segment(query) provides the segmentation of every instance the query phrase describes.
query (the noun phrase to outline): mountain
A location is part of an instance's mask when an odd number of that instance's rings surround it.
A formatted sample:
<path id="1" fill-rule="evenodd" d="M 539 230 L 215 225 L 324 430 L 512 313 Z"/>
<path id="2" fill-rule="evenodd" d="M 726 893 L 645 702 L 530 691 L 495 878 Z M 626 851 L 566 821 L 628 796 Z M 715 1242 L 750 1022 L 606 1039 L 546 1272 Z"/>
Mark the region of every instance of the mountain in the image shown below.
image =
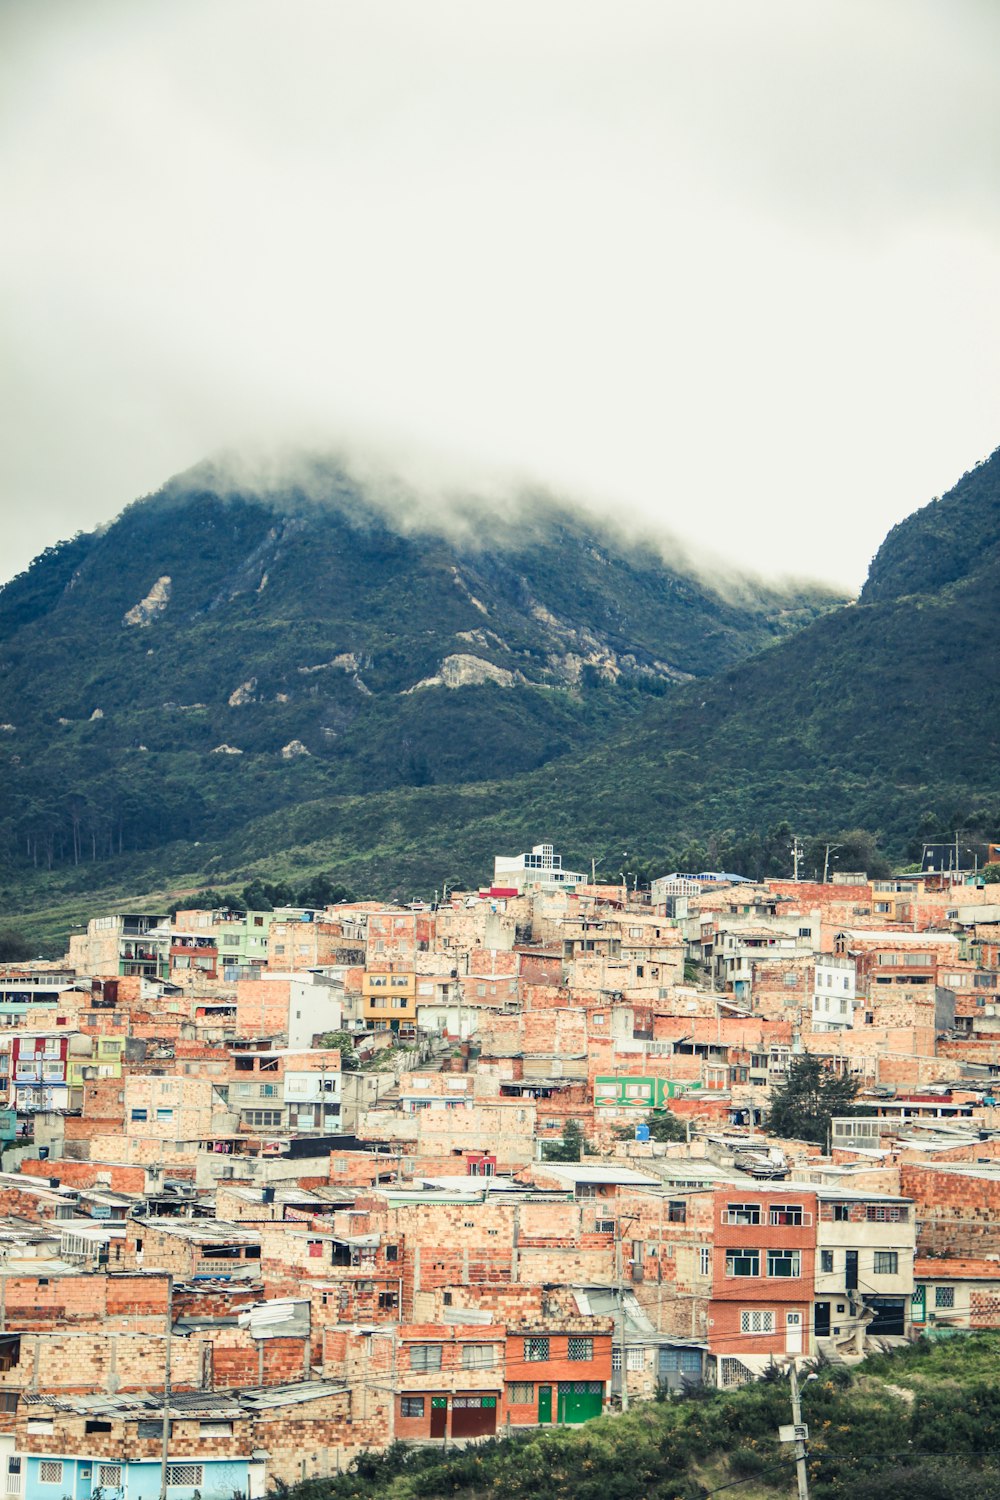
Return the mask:
<path id="1" fill-rule="evenodd" d="M 736 868 L 748 874 L 789 873 L 792 833 L 807 839 L 805 873 L 822 866 L 824 841 L 834 842 L 833 866 L 881 868 L 877 846 L 896 861 L 919 856 L 921 840 L 964 834 L 996 839 L 1000 825 L 1000 665 L 993 643 L 1000 629 L 997 565 L 1000 450 L 945 495 L 895 530 L 875 558 L 862 600 L 824 614 L 766 651 L 654 699 L 599 740 L 514 778 L 444 787 L 403 788 L 374 795 L 304 803 L 221 841 L 208 873 L 302 867 L 335 869 L 362 890 L 404 895 L 429 888 L 444 875 L 453 884 L 483 879 L 496 852 L 515 852 L 544 836 L 555 841 L 577 869 L 595 859 L 606 878 L 616 879 L 623 866 L 649 874 L 674 866 Z M 942 585 L 922 557 L 941 550 L 941 537 L 953 539 Z M 264 861 L 255 853 L 262 848 L 283 851 Z"/>
<path id="2" fill-rule="evenodd" d="M 699 680 L 783 639 L 838 601 L 819 586 L 773 588 L 746 578 L 709 583 L 669 541 L 629 540 L 572 506 L 536 492 L 487 501 L 422 497 L 386 481 L 359 479 L 332 461 L 300 460 L 293 479 L 236 479 L 219 465 L 203 465 L 128 508 L 110 527 L 50 548 L 0 593 L 0 843 L 9 872 L 77 870 L 144 856 L 151 872 L 161 867 L 166 846 L 185 846 L 187 859 L 206 862 L 221 839 L 240 847 L 242 862 L 290 845 L 269 827 L 257 846 L 255 827 L 270 816 L 287 829 L 295 808 L 382 797 L 404 788 L 440 788 L 444 806 L 456 786 L 520 777 L 598 746 L 691 680 Z"/>
<path id="3" fill-rule="evenodd" d="M 878 868 L 876 842 L 896 861 L 919 854 L 920 840 L 1000 832 L 1000 450 L 895 529 L 876 555 L 859 602 L 833 608 L 816 592 L 713 587 L 651 547 L 627 543 L 548 498 L 428 520 L 336 475 L 301 492 L 235 493 L 188 476 L 128 510 L 108 531 L 52 549 L 0 594 L 0 688 L 6 721 L 2 824 L 8 863 L 0 898 L 11 911 L 49 907 L 47 932 L 113 895 L 332 872 L 361 894 L 407 896 L 488 876 L 494 855 L 550 838 L 576 868 L 654 873 L 675 865 L 787 874 L 792 833 L 807 840 L 806 874 L 823 862 L 823 840 L 842 846 L 832 860 Z"/>

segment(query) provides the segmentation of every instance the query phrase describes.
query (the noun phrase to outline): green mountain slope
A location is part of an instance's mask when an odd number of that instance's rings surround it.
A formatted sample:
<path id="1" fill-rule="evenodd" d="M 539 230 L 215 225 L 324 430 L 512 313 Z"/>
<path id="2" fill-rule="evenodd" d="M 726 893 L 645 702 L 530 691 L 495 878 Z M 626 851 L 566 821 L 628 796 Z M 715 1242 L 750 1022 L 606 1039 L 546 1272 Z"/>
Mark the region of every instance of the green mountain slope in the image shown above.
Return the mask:
<path id="1" fill-rule="evenodd" d="M 160 495 L 135 503 L 106 531 L 52 548 L 0 593 L 0 847 L 11 869 L 56 870 L 146 852 L 154 869 L 171 842 L 253 844 L 258 820 L 311 802 L 377 797 L 405 787 L 446 787 L 520 776 L 598 744 L 689 678 L 701 678 L 782 638 L 836 601 L 820 588 L 774 589 L 741 579 L 722 592 L 650 545 L 627 543 L 576 510 L 539 495 L 515 497 L 501 505 L 452 504 L 434 511 L 404 492 L 388 495 L 329 464 L 311 462 L 296 484 L 239 489 L 208 465 L 170 483 Z M 258 853 L 285 846 L 268 834 Z"/>
<path id="2" fill-rule="evenodd" d="M 787 872 L 790 834 L 826 839 L 859 827 L 879 832 L 890 856 L 911 858 L 922 838 L 1000 831 L 1000 663 L 992 643 L 1000 628 L 1000 452 L 895 531 L 878 554 L 860 602 L 822 613 L 780 640 L 790 610 L 816 614 L 817 599 L 746 596 L 741 605 L 668 568 L 656 554 L 613 544 L 570 513 L 542 506 L 486 546 L 448 540 L 439 532 L 387 532 L 383 515 L 332 515 L 289 501 L 276 525 L 274 503 L 180 495 L 136 507 L 89 548 L 63 591 L 33 584 L 33 618 L 3 644 L 4 718 L 34 726 L 3 739 L 7 873 L 0 895 L 11 910 L 81 912 L 83 893 L 143 893 L 181 883 L 241 884 L 255 875 L 296 880 L 326 869 L 363 894 L 409 896 L 488 877 L 493 857 L 550 837 L 573 865 L 603 872 L 711 864 L 752 874 Z M 191 570 L 149 626 L 122 627 L 122 617 L 164 572 Z M 466 654 L 500 673 L 500 681 L 406 691 Z M 295 735 L 311 753 L 283 760 L 279 751 Z M 131 549 L 137 559 L 128 579 L 118 576 Z M 244 754 L 212 753 L 223 740 Z"/>

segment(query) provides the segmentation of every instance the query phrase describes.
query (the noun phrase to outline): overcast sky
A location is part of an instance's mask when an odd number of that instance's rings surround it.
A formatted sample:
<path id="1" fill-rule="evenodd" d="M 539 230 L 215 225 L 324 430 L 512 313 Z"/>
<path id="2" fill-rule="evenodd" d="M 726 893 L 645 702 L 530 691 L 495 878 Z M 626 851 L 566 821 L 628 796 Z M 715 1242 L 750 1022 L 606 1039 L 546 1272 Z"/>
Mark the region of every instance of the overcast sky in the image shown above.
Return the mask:
<path id="1" fill-rule="evenodd" d="M 345 446 L 454 481 L 494 474 L 534 478 L 614 514 L 646 518 L 758 572 L 810 574 L 856 588 L 885 530 L 1000 444 L 1000 4 L 987 0 L 263 0 L 4 0 L 0 8 L 0 175 L 3 181 L 2 578 L 54 540 L 111 519 L 125 504 L 216 449 L 277 443 Z"/>

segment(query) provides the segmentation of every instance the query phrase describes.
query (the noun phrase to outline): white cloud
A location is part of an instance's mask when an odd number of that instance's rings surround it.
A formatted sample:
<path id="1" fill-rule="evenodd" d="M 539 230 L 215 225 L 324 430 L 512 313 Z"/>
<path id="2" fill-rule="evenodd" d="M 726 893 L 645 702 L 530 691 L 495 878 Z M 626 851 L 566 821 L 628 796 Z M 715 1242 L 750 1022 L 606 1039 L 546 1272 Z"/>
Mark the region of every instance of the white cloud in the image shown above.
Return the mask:
<path id="1" fill-rule="evenodd" d="M 0 459 L 7 523 L 1 571 L 8 574 L 56 537 L 100 521 L 209 451 L 264 439 L 418 451 L 422 465 L 524 473 L 620 514 L 646 515 L 756 570 L 810 572 L 856 584 L 888 525 L 951 483 L 999 440 L 997 144 L 996 7 L 974 3 L 742 0 L 505 0 L 369 0 L 362 6 L 330 0 L 112 0 L 87 6 L 8 0 L 0 40 L 0 166 L 7 184 L 5 408 L 11 428 Z"/>

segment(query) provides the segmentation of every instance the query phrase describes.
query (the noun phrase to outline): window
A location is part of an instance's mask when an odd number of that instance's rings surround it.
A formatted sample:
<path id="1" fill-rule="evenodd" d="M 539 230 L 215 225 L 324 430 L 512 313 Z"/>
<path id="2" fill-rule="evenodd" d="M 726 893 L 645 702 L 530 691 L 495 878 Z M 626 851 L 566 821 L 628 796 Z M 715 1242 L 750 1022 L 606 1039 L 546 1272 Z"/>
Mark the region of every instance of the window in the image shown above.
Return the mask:
<path id="1" fill-rule="evenodd" d="M 834 1258 L 832 1250 L 822 1250 L 820 1253 L 820 1270 L 824 1273 L 832 1273 L 834 1269 Z"/>
<path id="2" fill-rule="evenodd" d="M 785 987 L 790 988 L 798 987 L 799 977 L 794 971 L 788 971 L 783 975 Z"/>
<path id="3" fill-rule="evenodd" d="M 770 1209 L 769 1220 L 771 1225 L 780 1225 L 801 1226 L 804 1221 L 802 1205 L 783 1205 L 773 1204 Z"/>
<path id="4" fill-rule="evenodd" d="M 891 1207 L 868 1205 L 865 1211 L 867 1222 L 906 1222 L 908 1218 L 908 1208 L 895 1206 Z"/>
<path id="5" fill-rule="evenodd" d="M 387 1245 L 385 1251 L 387 1261 L 394 1262 L 398 1260 L 398 1245 Z"/>
<path id="6" fill-rule="evenodd" d="M 741 1333 L 751 1335 L 772 1334 L 775 1330 L 775 1315 L 773 1310 L 753 1308 L 741 1310 L 740 1323 Z"/>
<path id="7" fill-rule="evenodd" d="M 898 1253 L 894 1251 L 875 1251 L 873 1271 L 878 1275 L 896 1275 L 898 1271 Z"/>
<path id="8" fill-rule="evenodd" d="M 393 1310 L 398 1309 L 399 1303 L 398 1291 L 384 1291 L 379 1293 L 378 1298 L 378 1306 L 380 1310 Z"/>
<path id="9" fill-rule="evenodd" d="M 593 1359 L 593 1337 L 570 1336 L 568 1339 L 567 1356 L 570 1361 L 589 1361 Z"/>
<path id="10" fill-rule="evenodd" d="M 531 1404 L 534 1400 L 534 1385 L 530 1382 L 510 1382 L 508 1386 L 508 1404 L 513 1405 Z"/>
<path id="11" fill-rule="evenodd" d="M 110 1463 L 99 1463 L 97 1467 L 98 1485 L 103 1488 L 116 1489 L 121 1488 L 122 1469 L 120 1464 Z"/>
<path id="12" fill-rule="evenodd" d="M 146 1108 L 132 1108 L 131 1113 L 131 1118 L 133 1121 L 144 1122 L 148 1120 L 148 1112 Z"/>
<path id="13" fill-rule="evenodd" d="M 467 1369 L 488 1369 L 493 1367 L 495 1362 L 493 1345 L 488 1344 L 465 1344 L 462 1349 L 462 1368 Z"/>
<path id="14" fill-rule="evenodd" d="M 711 1251 L 710 1247 L 702 1246 L 699 1250 L 699 1268 L 701 1276 L 707 1276 L 711 1274 Z"/>
<path id="15" fill-rule="evenodd" d="M 760 1205 L 756 1203 L 750 1204 L 730 1203 L 727 1207 L 727 1212 L 725 1222 L 732 1224 L 756 1225 L 760 1223 Z"/>
<path id="16" fill-rule="evenodd" d="M 42 1460 L 39 1466 L 39 1476 L 40 1482 L 45 1483 L 62 1484 L 63 1466 L 62 1461 Z"/>
<path id="17" fill-rule="evenodd" d="M 204 1465 L 199 1463 L 167 1464 L 167 1485 L 177 1487 L 201 1487 L 203 1483 L 203 1475 Z"/>
<path id="18" fill-rule="evenodd" d="M 760 1251 L 755 1249 L 732 1249 L 727 1251 L 726 1258 L 726 1277 L 755 1277 L 760 1275 Z"/>
<path id="19" fill-rule="evenodd" d="M 425 1409 L 425 1398 L 421 1396 L 401 1396 L 401 1417 L 423 1417 Z"/>
<path id="20" fill-rule="evenodd" d="M 161 1420 L 139 1420 L 137 1423 L 137 1437 L 142 1438 L 158 1438 L 162 1437 L 163 1431 L 163 1424 Z"/>
<path id="21" fill-rule="evenodd" d="M 686 1222 L 686 1203 L 682 1201 L 671 1201 L 668 1205 L 668 1221 L 672 1223 L 682 1223 Z"/>
<path id="22" fill-rule="evenodd" d="M 767 1276 L 772 1277 L 796 1277 L 800 1275 L 800 1266 L 801 1258 L 799 1250 L 769 1249 L 767 1253 Z"/>
<path id="23" fill-rule="evenodd" d="M 173 1109 L 169 1107 L 158 1107 L 156 1113 L 156 1117 L 158 1121 L 172 1121 L 173 1117 Z"/>
<path id="24" fill-rule="evenodd" d="M 427 1344 L 425 1345 L 413 1345 L 410 1349 L 410 1370 L 437 1371 L 441 1369 L 442 1351 L 442 1344 Z"/>
<path id="25" fill-rule="evenodd" d="M 955 1305 L 955 1291 L 954 1286 L 944 1286 L 940 1285 L 935 1288 L 935 1307 L 942 1309 L 953 1309 Z"/>
<path id="26" fill-rule="evenodd" d="M 524 1357 L 526 1361 L 544 1361 L 549 1359 L 549 1337 L 525 1337 L 524 1344 Z"/>
<path id="27" fill-rule="evenodd" d="M 846 1203 L 835 1203 L 833 1206 L 833 1218 L 835 1222 L 847 1222 L 850 1218 L 850 1205 Z"/>
<path id="28" fill-rule="evenodd" d="M 643 1371 L 645 1368 L 645 1350 L 642 1346 L 637 1346 L 626 1349 L 626 1369 L 629 1371 Z"/>

